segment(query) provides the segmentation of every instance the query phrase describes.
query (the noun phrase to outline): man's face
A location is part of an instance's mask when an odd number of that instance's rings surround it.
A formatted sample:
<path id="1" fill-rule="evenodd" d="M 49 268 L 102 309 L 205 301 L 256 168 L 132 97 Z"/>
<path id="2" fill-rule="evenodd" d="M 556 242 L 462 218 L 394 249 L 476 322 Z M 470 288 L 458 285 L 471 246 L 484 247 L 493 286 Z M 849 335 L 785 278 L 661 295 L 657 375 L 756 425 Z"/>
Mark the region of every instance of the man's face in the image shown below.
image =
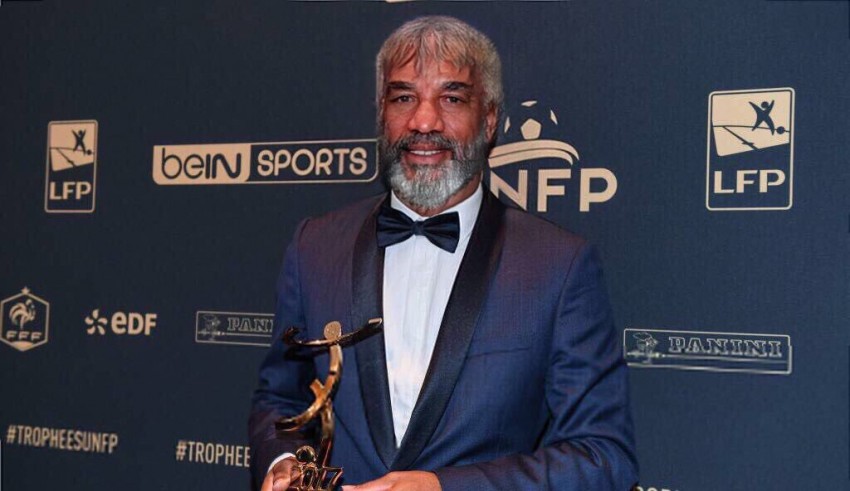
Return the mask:
<path id="1" fill-rule="evenodd" d="M 470 67 L 458 68 L 449 61 L 423 63 L 418 71 L 413 60 L 404 65 L 391 69 L 387 76 L 383 107 L 381 146 L 381 160 L 393 188 L 402 199 L 416 206 L 428 209 L 439 207 L 480 173 L 484 164 L 497 121 L 496 109 L 484 107 L 483 89 Z"/>

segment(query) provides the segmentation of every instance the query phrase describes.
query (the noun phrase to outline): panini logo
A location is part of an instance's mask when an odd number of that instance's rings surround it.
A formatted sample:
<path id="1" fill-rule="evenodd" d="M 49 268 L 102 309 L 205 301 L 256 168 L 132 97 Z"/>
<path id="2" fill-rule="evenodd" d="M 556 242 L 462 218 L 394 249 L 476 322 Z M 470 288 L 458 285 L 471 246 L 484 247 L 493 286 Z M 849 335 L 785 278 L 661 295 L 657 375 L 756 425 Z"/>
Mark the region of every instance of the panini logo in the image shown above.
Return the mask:
<path id="1" fill-rule="evenodd" d="M 626 328 L 624 332 L 624 357 L 630 367 L 649 368 L 664 368 L 726 372 L 735 372 L 788 375 L 792 373 L 792 349 L 790 336 L 784 335 L 701 332 Z"/>
<path id="2" fill-rule="evenodd" d="M 196 342 L 206 344 L 217 344 L 240 345 L 267 347 L 271 344 L 274 314 L 232 312 L 210 311 L 196 311 Z"/>
<path id="3" fill-rule="evenodd" d="M 250 143 L 244 144 L 162 145 L 154 146 L 152 175 L 155 182 L 160 185 L 193 185 L 346 183 L 371 182 L 377 175 L 377 155 L 376 140 L 372 139 L 352 140 Z"/>

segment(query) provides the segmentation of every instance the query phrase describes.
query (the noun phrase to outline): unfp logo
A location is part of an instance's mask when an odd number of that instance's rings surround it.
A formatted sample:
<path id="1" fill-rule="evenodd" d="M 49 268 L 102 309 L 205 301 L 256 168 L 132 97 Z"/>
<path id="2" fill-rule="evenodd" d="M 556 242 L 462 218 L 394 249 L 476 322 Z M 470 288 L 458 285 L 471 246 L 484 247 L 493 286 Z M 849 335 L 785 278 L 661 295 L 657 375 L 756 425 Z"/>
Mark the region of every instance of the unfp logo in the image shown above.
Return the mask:
<path id="1" fill-rule="evenodd" d="M 786 210 L 791 208 L 793 196 L 793 138 L 795 93 L 792 88 L 778 88 L 757 90 L 712 92 L 709 97 L 706 202 L 708 210 Z"/>
<path id="2" fill-rule="evenodd" d="M 48 135 L 45 192 L 45 211 L 49 213 L 92 213 L 95 208 L 95 197 L 97 154 L 97 121 L 91 120 L 82 121 L 53 121 L 48 124 Z"/>
<path id="3" fill-rule="evenodd" d="M 376 139 L 354 140 L 250 143 L 244 144 L 175 145 L 158 145 L 154 147 L 152 175 L 155 182 L 160 185 L 221 185 L 226 184 L 337 183 L 370 182 L 377 176 L 377 160 Z"/>
<path id="4" fill-rule="evenodd" d="M 617 192 L 617 178 L 610 170 L 603 168 L 591 168 L 573 169 L 579 158 L 578 151 L 570 144 L 554 138 L 558 133 L 559 121 L 553 109 L 543 106 L 535 100 L 523 101 L 515 113 L 507 115 L 502 131 L 506 139 L 513 142 L 497 146 L 491 152 L 489 160 L 489 187 L 496 196 L 503 194 L 526 211 L 530 207 L 538 212 L 544 213 L 548 211 L 549 198 L 567 195 L 565 181 L 578 177 L 578 199 L 580 212 L 589 212 L 592 204 L 608 202 Z M 578 176 L 572 175 L 575 169 Z"/>
<path id="5" fill-rule="evenodd" d="M 153 313 L 124 312 L 118 311 L 109 316 L 101 311 L 101 309 L 94 309 L 91 314 L 85 317 L 86 333 L 90 335 L 98 335 L 102 336 L 110 332 L 116 335 L 124 335 L 135 336 L 139 335 L 150 336 L 152 330 L 157 324 L 157 314 Z"/>
<path id="6" fill-rule="evenodd" d="M 48 342 L 50 306 L 48 302 L 32 293 L 28 288 L 24 287 L 21 292 L 5 299 L 0 302 L 0 341 L 22 352 L 42 345 Z"/>

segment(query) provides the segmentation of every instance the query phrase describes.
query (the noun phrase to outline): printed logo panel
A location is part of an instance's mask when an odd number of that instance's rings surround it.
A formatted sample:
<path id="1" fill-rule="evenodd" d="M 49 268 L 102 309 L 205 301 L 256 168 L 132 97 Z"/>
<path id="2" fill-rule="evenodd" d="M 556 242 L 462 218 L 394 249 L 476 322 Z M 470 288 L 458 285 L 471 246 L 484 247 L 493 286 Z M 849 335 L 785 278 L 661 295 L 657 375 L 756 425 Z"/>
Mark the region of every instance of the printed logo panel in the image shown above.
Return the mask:
<path id="1" fill-rule="evenodd" d="M 238 184 L 247 182 L 250 174 L 249 164 L 251 152 L 250 144 L 211 144 L 209 145 L 180 145 L 154 146 L 153 178 L 156 183 L 162 185 L 201 184 Z"/>
<path id="2" fill-rule="evenodd" d="M 250 466 L 250 448 L 245 445 L 228 444 L 224 443 L 199 441 L 181 439 L 177 441 L 175 448 L 175 460 L 178 462 L 185 462 L 214 465 L 249 468 Z"/>
<path id="3" fill-rule="evenodd" d="M 271 345 L 274 314 L 213 311 L 196 311 L 195 339 L 197 343 L 258 346 L 267 347 Z"/>
<path id="4" fill-rule="evenodd" d="M 793 88 L 781 88 L 743 91 L 724 91 L 714 92 L 709 95 L 706 203 L 708 210 L 787 210 L 793 205 L 793 134 L 795 94 Z"/>
<path id="5" fill-rule="evenodd" d="M 152 174 L 155 182 L 160 185 L 222 185 L 233 184 L 344 183 L 371 182 L 377 175 L 377 148 L 375 139 L 343 140 L 233 144 L 177 145 L 154 145 Z"/>
<path id="6" fill-rule="evenodd" d="M 683 331 L 627 328 L 624 332 L 624 357 L 630 367 L 649 368 L 666 368 L 710 371 L 789 375 L 792 370 L 792 350 L 790 336 L 784 335 Z"/>
<path id="7" fill-rule="evenodd" d="M 16 445 L 76 452 L 111 454 L 116 453 L 119 440 L 119 434 L 112 432 L 94 431 L 71 428 L 57 428 L 17 424 L 9 424 L 6 431 L 5 445 Z"/>
<path id="8" fill-rule="evenodd" d="M 146 313 L 117 311 L 109 315 L 97 308 L 92 311 L 84 320 L 86 328 L 86 333 L 91 336 L 94 335 L 103 336 L 108 334 L 112 334 L 120 336 L 150 336 L 154 328 L 157 327 L 157 313 Z"/>
<path id="9" fill-rule="evenodd" d="M 554 110 L 536 100 L 529 100 L 523 102 L 506 117 L 501 136 L 507 143 L 494 147 L 489 158 L 489 186 L 494 195 L 499 196 L 503 194 L 521 208 L 545 214 L 549 209 L 550 199 L 577 193 L 579 210 L 584 213 L 590 211 L 591 206 L 611 200 L 617 192 L 617 178 L 609 169 L 588 167 L 578 168 L 579 153 L 572 145 L 561 140 L 563 131 L 559 127 L 559 120 Z M 572 183 L 572 188 L 579 186 L 577 190 L 567 191 L 567 184 Z"/>
<path id="10" fill-rule="evenodd" d="M 48 342 L 50 307 L 48 302 L 32 293 L 28 288 L 24 287 L 20 293 L 9 297 L 0 302 L 0 341 L 20 351 L 26 351 L 42 345 Z"/>
<path id="11" fill-rule="evenodd" d="M 95 208 L 95 198 L 97 159 L 97 121 L 91 120 L 82 121 L 53 121 L 48 124 L 48 135 L 45 192 L 45 211 L 49 213 L 92 213 Z"/>

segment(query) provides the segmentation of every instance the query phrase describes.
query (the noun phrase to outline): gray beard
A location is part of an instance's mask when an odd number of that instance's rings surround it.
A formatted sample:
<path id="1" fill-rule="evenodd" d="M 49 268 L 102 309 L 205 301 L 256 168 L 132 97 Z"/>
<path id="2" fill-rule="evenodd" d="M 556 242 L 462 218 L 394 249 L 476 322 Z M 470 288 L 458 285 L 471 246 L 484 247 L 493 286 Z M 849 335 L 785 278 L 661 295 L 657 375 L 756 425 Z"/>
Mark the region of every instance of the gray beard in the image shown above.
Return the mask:
<path id="1" fill-rule="evenodd" d="M 420 134 L 403 137 L 393 144 L 389 143 L 383 133 L 379 138 L 379 146 L 380 164 L 388 185 L 403 202 L 426 211 L 442 207 L 453 196 L 467 185 L 474 177 L 482 172 L 489 152 L 489 146 L 486 136 L 485 124 L 482 129 L 471 143 L 464 145 L 436 134 Z M 414 177 L 408 179 L 401 161 L 401 152 L 411 144 L 425 142 L 435 144 L 443 148 L 451 148 L 454 159 L 448 160 L 436 165 L 409 165 Z"/>

